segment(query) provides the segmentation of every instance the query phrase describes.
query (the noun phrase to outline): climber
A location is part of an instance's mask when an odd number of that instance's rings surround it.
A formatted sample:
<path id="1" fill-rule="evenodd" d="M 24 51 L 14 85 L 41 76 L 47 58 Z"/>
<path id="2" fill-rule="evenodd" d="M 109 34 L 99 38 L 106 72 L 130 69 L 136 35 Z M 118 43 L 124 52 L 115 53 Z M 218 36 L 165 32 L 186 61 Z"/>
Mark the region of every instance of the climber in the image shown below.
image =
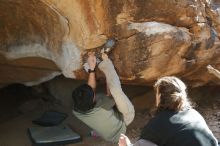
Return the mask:
<path id="1" fill-rule="evenodd" d="M 211 131 L 208 127 L 203 117 L 194 109 L 193 109 L 191 104 L 187 96 L 185 84 L 179 79 L 171 76 L 166 76 L 168 77 L 163 77 L 158 80 L 154 85 L 156 93 L 155 102 L 156 110 L 154 116 L 143 129 L 141 133 L 140 139 L 133 145 L 128 138 L 128 137 L 122 134 L 119 140 L 119 146 L 157 146 L 155 145 L 164 146 L 218 146 L 217 140 Z"/>
<path id="2" fill-rule="evenodd" d="M 126 126 L 130 124 L 133 121 L 135 113 L 134 108 L 132 104 L 128 98 L 122 90 L 119 78 L 115 70 L 111 60 L 109 59 L 107 54 L 104 52 L 101 53 L 101 57 L 102 61 L 98 64 L 98 68 L 104 73 L 106 77 L 107 87 L 111 94 L 111 97 L 102 93 L 95 93 L 96 87 L 96 79 L 95 75 L 97 63 L 96 64 L 97 60 L 94 52 L 88 53 L 88 58 L 87 62 L 89 67 L 88 71 L 89 75 L 88 79 L 88 83 L 80 86 L 73 91 L 72 96 L 74 104 L 73 114 L 92 129 L 100 136 L 107 141 L 118 142 L 121 133 L 126 133 Z M 117 108 L 113 108 L 115 104 Z"/>

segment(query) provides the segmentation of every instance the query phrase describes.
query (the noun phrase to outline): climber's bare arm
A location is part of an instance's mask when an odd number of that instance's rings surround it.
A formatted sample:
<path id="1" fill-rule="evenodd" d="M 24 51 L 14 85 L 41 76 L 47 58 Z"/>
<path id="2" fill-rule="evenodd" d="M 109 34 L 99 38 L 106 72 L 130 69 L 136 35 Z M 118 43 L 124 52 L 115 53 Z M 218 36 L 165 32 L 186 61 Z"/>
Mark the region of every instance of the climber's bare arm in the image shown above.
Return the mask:
<path id="1" fill-rule="evenodd" d="M 88 55 L 88 63 L 90 70 L 91 71 L 93 72 L 89 72 L 88 83 L 89 87 L 90 85 L 95 92 L 96 86 L 96 80 L 95 73 L 96 61 L 95 52 L 89 52 Z"/>
<path id="2" fill-rule="evenodd" d="M 208 65 L 207 68 L 209 73 L 213 74 L 214 75 L 220 79 L 220 71 L 214 68 L 210 65 Z"/>

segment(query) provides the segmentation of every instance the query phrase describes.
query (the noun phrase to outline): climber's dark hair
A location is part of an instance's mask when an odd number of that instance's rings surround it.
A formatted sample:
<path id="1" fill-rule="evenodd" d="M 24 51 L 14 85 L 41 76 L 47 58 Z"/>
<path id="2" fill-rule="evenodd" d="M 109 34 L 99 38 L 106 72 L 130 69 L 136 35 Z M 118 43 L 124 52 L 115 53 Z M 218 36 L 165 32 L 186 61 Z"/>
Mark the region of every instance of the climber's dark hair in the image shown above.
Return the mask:
<path id="1" fill-rule="evenodd" d="M 87 84 L 84 84 L 80 86 L 75 89 L 72 93 L 72 97 L 74 104 L 74 110 L 78 112 L 82 112 L 84 113 L 88 111 L 93 108 L 94 108 L 95 104 L 94 99 L 94 92 L 92 88 Z"/>

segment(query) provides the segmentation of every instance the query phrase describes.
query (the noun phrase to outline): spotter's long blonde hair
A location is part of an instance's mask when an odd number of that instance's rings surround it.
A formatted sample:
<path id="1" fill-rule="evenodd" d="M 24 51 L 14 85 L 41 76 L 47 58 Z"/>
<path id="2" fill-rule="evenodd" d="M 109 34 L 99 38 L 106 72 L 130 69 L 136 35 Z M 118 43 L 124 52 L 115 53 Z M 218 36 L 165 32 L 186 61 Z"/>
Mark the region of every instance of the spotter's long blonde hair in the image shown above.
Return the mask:
<path id="1" fill-rule="evenodd" d="M 172 76 L 165 76 L 167 77 L 163 77 L 157 80 L 154 86 L 154 88 L 158 90 L 158 92 L 160 95 L 160 99 L 159 104 L 156 110 L 156 112 L 162 111 L 165 110 L 170 110 L 178 112 L 179 111 L 183 111 L 183 110 L 192 108 L 191 102 L 189 100 L 187 96 L 186 87 L 186 86 L 179 78 Z M 158 100 L 157 98 L 156 100 Z"/>

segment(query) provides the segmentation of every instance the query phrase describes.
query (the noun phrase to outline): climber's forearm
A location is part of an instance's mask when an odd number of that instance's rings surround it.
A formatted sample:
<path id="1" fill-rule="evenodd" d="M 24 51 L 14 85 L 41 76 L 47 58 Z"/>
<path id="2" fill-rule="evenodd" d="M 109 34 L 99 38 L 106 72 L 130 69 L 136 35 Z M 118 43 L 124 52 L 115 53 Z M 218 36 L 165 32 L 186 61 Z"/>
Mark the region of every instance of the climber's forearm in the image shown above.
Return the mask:
<path id="1" fill-rule="evenodd" d="M 94 91 L 95 91 L 96 87 L 96 81 L 95 72 L 90 72 L 92 73 L 89 73 L 88 81 L 88 85 L 91 86 Z"/>
<path id="2" fill-rule="evenodd" d="M 88 57 L 87 61 L 89 66 L 89 72 L 88 70 L 89 74 L 88 81 L 88 85 L 91 86 L 94 91 L 95 91 L 96 87 L 96 82 L 95 73 L 96 63 L 96 59 L 95 52 L 88 52 Z"/>

